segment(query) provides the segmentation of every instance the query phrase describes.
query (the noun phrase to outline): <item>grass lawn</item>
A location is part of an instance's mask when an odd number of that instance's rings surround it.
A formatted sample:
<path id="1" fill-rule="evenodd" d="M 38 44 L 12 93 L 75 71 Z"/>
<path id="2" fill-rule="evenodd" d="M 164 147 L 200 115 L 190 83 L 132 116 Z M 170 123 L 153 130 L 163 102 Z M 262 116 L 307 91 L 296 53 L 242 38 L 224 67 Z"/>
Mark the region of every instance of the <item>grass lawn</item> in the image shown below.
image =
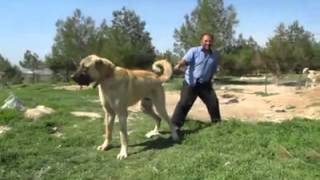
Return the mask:
<path id="1" fill-rule="evenodd" d="M 113 137 L 112 147 L 109 151 L 99 152 L 95 148 L 103 142 L 103 119 L 92 119 L 84 117 L 76 117 L 70 114 L 70 111 L 94 111 L 102 114 L 100 104 L 93 101 L 98 99 L 97 90 L 93 89 L 73 92 L 64 90 L 54 90 L 51 84 L 36 84 L 38 85 L 16 86 L 11 89 L 0 89 L 0 104 L 13 91 L 29 108 L 38 105 L 44 105 L 55 109 L 55 113 L 33 121 L 24 119 L 22 113 L 12 110 L 0 110 L 0 126 L 7 126 L 12 129 L 0 136 L 0 179 L 131 179 L 233 179 L 320 179 L 320 120 L 296 119 L 279 124 L 267 123 L 250 124 L 230 119 L 212 126 L 194 121 L 187 121 L 183 134 L 183 141 L 179 144 L 173 143 L 170 139 L 167 125 L 162 123 L 163 136 L 145 139 L 144 134 L 154 127 L 152 119 L 141 113 L 131 113 L 128 124 L 129 136 L 129 157 L 125 160 L 120 161 L 115 158 L 120 149 L 119 142 L 118 124 L 116 122 Z"/>

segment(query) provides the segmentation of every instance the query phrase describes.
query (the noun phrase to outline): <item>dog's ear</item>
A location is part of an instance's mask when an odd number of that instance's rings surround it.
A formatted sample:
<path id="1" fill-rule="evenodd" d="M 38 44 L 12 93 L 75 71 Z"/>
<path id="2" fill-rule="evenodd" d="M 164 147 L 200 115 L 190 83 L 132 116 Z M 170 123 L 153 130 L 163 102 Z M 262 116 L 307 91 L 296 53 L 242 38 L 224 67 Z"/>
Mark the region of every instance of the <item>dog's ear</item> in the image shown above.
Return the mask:
<path id="1" fill-rule="evenodd" d="M 112 75 L 114 69 L 114 65 L 103 61 L 102 59 L 97 59 L 95 62 L 95 70 L 96 68 L 98 72 L 99 70 L 100 75 L 104 76 L 102 77 L 107 77 L 111 75 Z"/>
<path id="2" fill-rule="evenodd" d="M 101 59 L 97 59 L 95 62 L 95 65 L 96 69 L 97 69 L 103 65 L 103 61 Z"/>

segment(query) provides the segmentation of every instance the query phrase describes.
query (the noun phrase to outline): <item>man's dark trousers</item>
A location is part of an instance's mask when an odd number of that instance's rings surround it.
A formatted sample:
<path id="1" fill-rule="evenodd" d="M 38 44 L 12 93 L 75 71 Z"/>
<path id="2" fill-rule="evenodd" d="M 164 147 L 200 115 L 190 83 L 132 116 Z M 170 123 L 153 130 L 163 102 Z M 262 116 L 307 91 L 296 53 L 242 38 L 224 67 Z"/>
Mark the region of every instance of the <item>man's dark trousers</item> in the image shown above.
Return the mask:
<path id="1" fill-rule="evenodd" d="M 206 106 L 211 118 L 211 120 L 213 123 L 221 121 L 221 119 L 219 105 L 218 99 L 214 90 L 211 83 L 210 82 L 202 83 L 198 83 L 194 86 L 190 86 L 186 81 L 183 81 L 183 85 L 180 96 L 180 99 L 176 107 L 172 117 L 172 122 L 178 127 L 184 126 L 183 125 L 186 117 L 189 111 L 197 97 L 201 97 L 200 98 Z"/>

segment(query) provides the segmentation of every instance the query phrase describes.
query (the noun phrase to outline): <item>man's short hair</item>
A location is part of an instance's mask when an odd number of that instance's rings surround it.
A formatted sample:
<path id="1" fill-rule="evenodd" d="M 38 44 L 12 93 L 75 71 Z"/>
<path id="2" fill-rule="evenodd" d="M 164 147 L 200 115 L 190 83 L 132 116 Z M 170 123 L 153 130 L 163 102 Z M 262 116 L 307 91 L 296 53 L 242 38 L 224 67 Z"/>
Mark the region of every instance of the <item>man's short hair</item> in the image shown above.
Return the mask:
<path id="1" fill-rule="evenodd" d="M 208 32 L 204 32 L 206 33 L 202 33 L 200 37 L 200 39 L 201 41 L 204 36 L 209 36 L 213 41 L 214 37 L 213 34 L 212 34 Z"/>

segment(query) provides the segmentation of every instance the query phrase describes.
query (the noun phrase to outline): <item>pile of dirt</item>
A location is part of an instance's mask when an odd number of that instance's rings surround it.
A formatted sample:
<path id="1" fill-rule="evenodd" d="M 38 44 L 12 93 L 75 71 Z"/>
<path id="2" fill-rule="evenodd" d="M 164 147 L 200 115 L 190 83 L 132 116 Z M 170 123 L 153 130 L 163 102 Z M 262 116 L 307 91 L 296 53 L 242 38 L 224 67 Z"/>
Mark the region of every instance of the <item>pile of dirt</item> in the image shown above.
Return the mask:
<path id="1" fill-rule="evenodd" d="M 61 90 L 77 91 L 87 89 L 88 89 L 92 88 L 88 86 L 71 85 L 68 85 L 64 86 L 57 86 L 52 89 Z"/>
<path id="2" fill-rule="evenodd" d="M 100 118 L 101 118 L 103 117 L 99 114 L 94 112 L 86 112 L 72 111 L 74 112 L 69 112 L 73 115 L 79 117 L 87 117 L 95 119 Z"/>
<path id="3" fill-rule="evenodd" d="M 38 119 L 44 116 L 45 115 L 51 114 L 55 112 L 52 108 L 46 107 L 42 105 L 38 105 L 37 107 L 33 108 L 28 108 L 24 113 L 24 117 L 30 119 Z"/>

